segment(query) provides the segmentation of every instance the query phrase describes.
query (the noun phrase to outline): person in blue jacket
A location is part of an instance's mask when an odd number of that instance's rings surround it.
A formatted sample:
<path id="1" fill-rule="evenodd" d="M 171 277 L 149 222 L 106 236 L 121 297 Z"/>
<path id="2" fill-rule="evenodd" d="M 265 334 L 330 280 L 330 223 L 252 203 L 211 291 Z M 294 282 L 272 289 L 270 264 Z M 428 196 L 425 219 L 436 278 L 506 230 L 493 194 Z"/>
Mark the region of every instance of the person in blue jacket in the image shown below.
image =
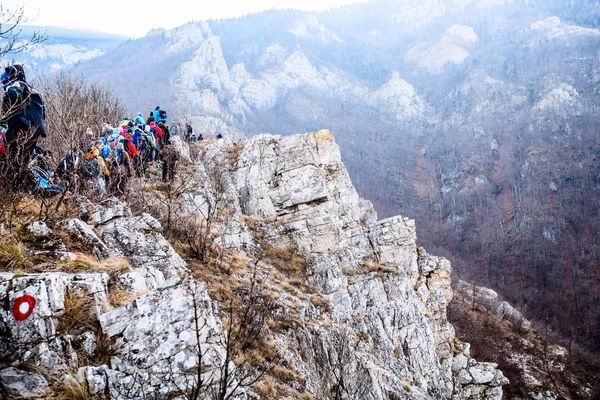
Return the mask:
<path id="1" fill-rule="evenodd" d="M 168 118 L 168 116 L 166 110 L 162 110 L 159 105 L 155 108 L 154 115 L 154 120 L 155 124 L 158 124 L 158 122 L 166 122 Z"/>
<path id="2" fill-rule="evenodd" d="M 142 113 L 138 113 L 135 119 L 135 125 L 144 125 L 145 123 L 145 121 Z"/>
<path id="3" fill-rule="evenodd" d="M 106 159 L 109 157 L 111 149 L 110 148 L 106 139 L 107 138 L 102 137 L 101 136 L 100 141 L 102 145 L 100 149 L 100 153 L 102 157 L 102 158 Z"/>
<path id="4" fill-rule="evenodd" d="M 4 90 L 8 86 L 10 82 L 9 80 L 9 76 L 7 72 L 5 71 L 4 71 L 1 76 L 1 82 L 3 86 Z"/>
<path id="5" fill-rule="evenodd" d="M 142 124 L 139 124 L 134 130 L 132 134 L 132 141 L 135 147 L 139 150 L 139 144 L 138 142 L 143 133 Z"/>

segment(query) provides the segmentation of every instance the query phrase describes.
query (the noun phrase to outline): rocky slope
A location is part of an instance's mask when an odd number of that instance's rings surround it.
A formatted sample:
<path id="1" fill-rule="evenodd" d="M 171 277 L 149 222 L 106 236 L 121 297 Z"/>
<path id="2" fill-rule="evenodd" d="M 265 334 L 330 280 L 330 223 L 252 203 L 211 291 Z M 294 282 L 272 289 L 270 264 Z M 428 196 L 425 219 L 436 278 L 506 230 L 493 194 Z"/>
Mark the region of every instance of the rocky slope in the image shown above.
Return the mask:
<path id="1" fill-rule="evenodd" d="M 553 327 L 595 351 L 600 348 L 598 309 L 595 302 L 600 286 L 583 276 L 597 276 L 600 246 L 591 227 L 598 223 L 598 141 L 595 134 L 600 76 L 596 54 L 600 38 L 597 2 L 582 0 L 527 1 L 523 0 L 384 1 L 379 0 L 318 14 L 278 10 L 232 20 L 192 23 L 169 31 L 159 30 L 73 68 L 94 81 L 112 84 L 134 113 L 161 105 L 169 109 L 174 120 L 188 120 L 208 138 L 219 132 L 278 132 L 286 134 L 313 131 L 326 127 L 334 131 L 353 180 L 360 194 L 372 201 L 380 216 L 393 216 L 398 208 L 420 220 L 425 247 L 452 256 L 457 268 L 471 280 L 496 289 L 522 308 L 526 303 L 533 319 L 550 320 Z M 560 300 L 565 292 L 576 305 L 568 312 L 563 312 Z M 143 55 L 143 62 L 122 63 L 134 55 Z M 583 243 L 592 244 L 578 256 L 572 250 L 587 247 Z"/>
<path id="2" fill-rule="evenodd" d="M 598 360 L 581 349 L 572 341 L 558 341 L 555 334 L 540 324 L 532 329 L 532 324 L 510 305 L 500 299 L 497 293 L 487 288 L 475 286 L 459 280 L 451 308 L 450 316 L 460 339 L 471 343 L 471 351 L 476 358 L 496 363 L 511 383 L 504 387 L 504 399 L 596 399 L 600 394 L 598 367 Z"/>
<path id="3" fill-rule="evenodd" d="M 280 363 L 293 369 L 293 377 L 279 393 L 261 398 L 329 398 L 336 383 L 345 382 L 342 398 L 389 399 L 395 398 L 500 399 L 506 380 L 494 364 L 478 362 L 470 357 L 468 345 L 457 341 L 446 311 L 452 296 L 449 262 L 416 247 L 415 221 L 400 216 L 378 221 L 371 204 L 357 195 L 330 132 L 320 132 L 287 137 L 260 134 L 242 145 L 223 139 L 198 149 L 190 178 L 199 182 L 174 205 L 182 215 L 200 215 L 213 206 L 225 205 L 227 218 L 215 219 L 214 242 L 217 247 L 252 259 L 265 284 L 271 284 L 270 298 L 288 319 L 287 326 L 268 330 Z M 37 223 L 35 231 L 45 241 L 59 240 L 58 229 L 70 233 L 70 240 L 101 258 L 100 267 L 119 256 L 131 265 L 107 272 L 56 273 L 4 272 L 0 276 L 4 307 L 0 310 L 2 336 L 0 381 L 7 393 L 31 398 L 40 397 L 47 387 L 82 385 L 89 396 L 117 398 L 147 398 L 180 391 L 201 368 L 217 379 L 225 361 L 227 318 L 220 311 L 225 305 L 208 296 L 215 284 L 208 278 L 204 282 L 180 256 L 161 234 L 161 224 L 146 212 L 135 217 L 128 206 L 112 198 L 96 204 L 80 199 L 78 217 L 53 226 L 54 232 Z M 262 255 L 265 249 L 293 250 L 303 258 L 302 278 L 291 285 L 277 285 L 287 268 Z M 257 387 L 246 386 L 236 396 L 259 396 Z M 76 299 L 87 298 L 85 312 L 74 314 Z M 342 355 L 343 365 L 331 361 Z M 220 269 L 233 269 L 224 262 Z M 120 302 L 114 299 L 118 287 Z"/>

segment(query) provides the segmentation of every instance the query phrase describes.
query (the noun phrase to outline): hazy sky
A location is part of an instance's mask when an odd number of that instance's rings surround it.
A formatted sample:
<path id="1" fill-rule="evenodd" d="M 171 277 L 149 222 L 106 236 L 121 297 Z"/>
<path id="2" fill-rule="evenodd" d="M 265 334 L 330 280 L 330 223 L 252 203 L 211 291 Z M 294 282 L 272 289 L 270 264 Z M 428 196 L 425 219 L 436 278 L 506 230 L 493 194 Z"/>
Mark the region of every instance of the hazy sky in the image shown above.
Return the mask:
<path id="1" fill-rule="evenodd" d="M 53 0 L 2 0 L 2 7 L 14 9 L 17 5 L 23 5 L 29 18 L 28 25 L 45 25 L 84 29 L 133 36 L 144 36 L 152 27 L 172 28 L 193 20 L 198 21 L 210 19 L 220 19 L 240 16 L 275 8 L 290 8 L 317 11 L 325 10 L 366 0 L 209 0 Z"/>

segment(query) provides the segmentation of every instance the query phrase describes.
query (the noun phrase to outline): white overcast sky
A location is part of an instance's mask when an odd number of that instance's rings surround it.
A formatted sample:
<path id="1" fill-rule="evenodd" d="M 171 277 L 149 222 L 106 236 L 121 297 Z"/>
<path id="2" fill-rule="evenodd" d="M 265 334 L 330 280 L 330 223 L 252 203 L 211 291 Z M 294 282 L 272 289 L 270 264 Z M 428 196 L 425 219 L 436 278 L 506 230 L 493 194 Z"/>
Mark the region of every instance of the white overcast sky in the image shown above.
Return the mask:
<path id="1" fill-rule="evenodd" d="M 1 0 L 4 8 L 13 9 L 20 5 L 24 6 L 29 25 L 59 26 L 69 28 L 83 29 L 139 37 L 144 36 L 151 28 L 171 28 L 182 25 L 192 20 L 197 21 L 236 17 L 275 8 L 289 8 L 314 11 L 322 11 L 348 4 L 367 1 L 364 0 L 172 0 Z"/>

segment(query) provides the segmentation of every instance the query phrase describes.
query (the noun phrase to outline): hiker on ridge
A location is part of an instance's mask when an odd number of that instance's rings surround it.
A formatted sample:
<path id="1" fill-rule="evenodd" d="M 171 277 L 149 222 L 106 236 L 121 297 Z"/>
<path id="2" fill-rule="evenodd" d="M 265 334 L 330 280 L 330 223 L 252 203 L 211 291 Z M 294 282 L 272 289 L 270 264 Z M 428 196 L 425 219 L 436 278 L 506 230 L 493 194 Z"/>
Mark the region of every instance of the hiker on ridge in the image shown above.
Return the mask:
<path id="1" fill-rule="evenodd" d="M 154 121 L 157 125 L 160 122 L 166 122 L 168 118 L 168 116 L 166 110 L 161 109 L 160 106 L 157 106 L 153 114 L 154 114 Z"/>
<path id="2" fill-rule="evenodd" d="M 6 126 L 7 130 L 4 139 L 6 148 L 8 165 L 13 184 L 22 181 L 29 156 L 37 144 L 38 137 L 47 137 L 44 123 L 45 117 L 45 106 L 40 94 L 27 83 L 22 65 L 15 64 L 5 68 L 5 72 L 2 77 L 2 81 L 5 91 L 2 101 L 2 115 L 0 119 L 0 126 Z"/>

